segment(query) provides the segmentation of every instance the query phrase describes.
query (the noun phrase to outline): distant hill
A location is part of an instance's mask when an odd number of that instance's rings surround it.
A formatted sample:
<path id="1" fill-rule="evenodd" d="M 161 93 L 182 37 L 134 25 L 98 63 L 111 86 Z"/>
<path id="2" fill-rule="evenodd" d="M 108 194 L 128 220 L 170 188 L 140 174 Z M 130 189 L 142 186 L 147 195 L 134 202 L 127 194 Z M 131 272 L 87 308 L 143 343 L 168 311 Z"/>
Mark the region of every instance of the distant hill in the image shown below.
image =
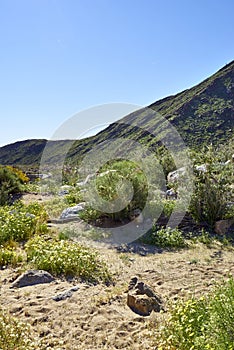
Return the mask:
<path id="1" fill-rule="evenodd" d="M 33 166 L 38 166 L 40 163 L 41 157 L 45 147 L 48 141 L 45 139 L 29 139 L 31 140 L 20 141 L 4 146 L 0 148 L 0 164 L 4 165 Z M 56 158 L 59 154 L 68 141 L 64 140 L 59 141 L 49 141 L 50 148 L 53 159 L 57 159 Z"/>
<path id="2" fill-rule="evenodd" d="M 191 148 L 199 148 L 204 145 L 211 144 L 217 145 L 226 143 L 234 135 L 234 60 L 210 77 L 199 84 L 175 95 L 164 98 L 150 105 L 149 108 L 159 113 L 171 123 L 177 130 L 187 145 Z M 120 136 L 140 141 L 146 145 L 155 146 L 156 141 L 152 134 L 157 133 L 158 121 L 153 114 L 152 118 L 145 120 L 145 115 L 140 111 L 131 114 L 125 117 L 118 122 L 111 125 L 96 135 L 83 140 L 75 141 L 68 155 L 71 160 L 78 160 L 89 150 L 95 145 L 105 140 Z M 41 155 L 46 144 L 46 140 L 29 140 L 17 142 L 0 148 L 0 164 L 31 165 L 39 164 Z M 63 148 L 66 144 L 66 140 L 62 141 L 50 141 L 51 153 L 51 159 L 56 159 Z M 141 129 L 130 126 L 125 126 L 132 120 L 137 120 L 137 124 L 142 125 Z M 153 133 L 145 132 L 144 128 L 145 124 Z"/>

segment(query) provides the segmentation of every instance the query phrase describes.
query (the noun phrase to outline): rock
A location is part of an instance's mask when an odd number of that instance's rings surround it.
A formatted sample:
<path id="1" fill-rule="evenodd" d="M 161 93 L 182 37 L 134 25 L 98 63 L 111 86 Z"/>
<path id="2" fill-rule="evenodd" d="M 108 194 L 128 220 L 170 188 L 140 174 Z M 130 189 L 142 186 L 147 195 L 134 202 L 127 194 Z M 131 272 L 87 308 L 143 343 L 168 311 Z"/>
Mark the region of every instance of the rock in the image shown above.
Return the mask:
<path id="1" fill-rule="evenodd" d="M 174 171 L 169 173 L 167 177 L 167 181 L 171 183 L 174 183 L 178 181 L 179 179 L 180 178 L 186 174 L 186 168 L 184 167 L 182 167 Z"/>
<path id="2" fill-rule="evenodd" d="M 96 173 L 91 174 L 87 175 L 86 179 L 83 181 L 77 183 L 77 186 L 82 187 L 86 185 L 90 180 L 95 178 L 97 176 Z"/>
<path id="3" fill-rule="evenodd" d="M 51 274 L 46 271 L 40 270 L 29 270 L 17 278 L 12 284 L 11 288 L 19 288 L 27 286 L 30 286 L 38 284 L 49 283 L 53 282 L 55 279 Z"/>
<path id="4" fill-rule="evenodd" d="M 64 196 L 70 193 L 69 192 L 68 190 L 60 190 L 58 193 L 59 196 Z"/>
<path id="5" fill-rule="evenodd" d="M 234 223 L 234 219 L 227 219 L 225 220 L 220 220 L 215 223 L 215 233 L 222 235 L 225 235 L 229 229 Z"/>
<path id="6" fill-rule="evenodd" d="M 60 215 L 60 219 L 65 219 L 77 217 L 79 212 L 83 210 L 84 210 L 85 203 L 79 203 L 78 205 L 71 207 L 69 207 L 63 210 L 62 214 Z"/>
<path id="7" fill-rule="evenodd" d="M 135 223 L 138 224 L 142 224 L 144 222 L 144 218 L 142 213 L 140 209 L 135 209 L 133 212 L 133 216 L 132 216 Z"/>
<path id="8" fill-rule="evenodd" d="M 71 297 L 75 291 L 77 291 L 79 288 L 79 286 L 75 286 L 70 289 L 53 297 L 52 298 L 53 300 L 57 302 L 60 301 L 64 300 Z"/>
<path id="9" fill-rule="evenodd" d="M 206 164 L 202 164 L 200 165 L 195 165 L 195 170 L 199 172 L 200 173 L 206 173 L 207 171 L 207 165 Z"/>
<path id="10" fill-rule="evenodd" d="M 177 199 L 177 192 L 173 189 L 168 189 L 166 192 L 166 199 Z"/>
<path id="11" fill-rule="evenodd" d="M 148 316 L 150 315 L 152 311 L 158 312 L 162 310 L 164 310 L 164 303 L 161 297 L 154 293 L 154 292 L 149 286 L 142 282 L 138 282 L 138 281 L 137 277 L 135 277 L 130 280 L 128 291 L 127 304 L 132 311 L 142 316 Z"/>

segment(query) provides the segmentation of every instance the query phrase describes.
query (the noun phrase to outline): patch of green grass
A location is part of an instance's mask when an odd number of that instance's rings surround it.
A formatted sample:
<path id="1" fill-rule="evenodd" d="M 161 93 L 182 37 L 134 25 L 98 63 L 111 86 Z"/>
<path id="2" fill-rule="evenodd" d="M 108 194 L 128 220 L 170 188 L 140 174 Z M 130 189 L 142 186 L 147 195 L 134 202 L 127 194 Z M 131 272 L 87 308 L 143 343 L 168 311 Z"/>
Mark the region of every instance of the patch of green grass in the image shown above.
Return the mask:
<path id="1" fill-rule="evenodd" d="M 46 240 L 39 236 L 36 236 L 27 242 L 26 246 L 27 258 L 30 263 L 36 268 L 45 270 L 57 276 L 66 276 L 79 277 L 83 280 L 91 282 L 99 282 L 101 281 L 107 283 L 111 281 L 111 276 L 104 261 L 101 260 L 97 252 L 92 249 L 77 243 L 66 240 L 58 240 L 54 239 Z"/>

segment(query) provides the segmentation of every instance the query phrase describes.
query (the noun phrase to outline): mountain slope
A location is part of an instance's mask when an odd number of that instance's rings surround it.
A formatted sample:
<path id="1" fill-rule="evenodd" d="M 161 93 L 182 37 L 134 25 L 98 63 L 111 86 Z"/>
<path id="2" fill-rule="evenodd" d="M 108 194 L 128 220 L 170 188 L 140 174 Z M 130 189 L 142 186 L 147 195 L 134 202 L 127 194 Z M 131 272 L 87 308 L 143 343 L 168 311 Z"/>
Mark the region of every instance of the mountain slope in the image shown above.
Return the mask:
<path id="1" fill-rule="evenodd" d="M 225 144 L 229 139 L 233 137 L 234 132 L 234 60 L 210 77 L 199 84 L 175 95 L 164 98 L 150 105 L 149 108 L 159 113 L 162 117 L 167 119 L 176 129 L 188 146 L 192 148 L 199 148 L 204 145 L 211 143 L 217 145 L 221 143 Z M 159 124 L 159 120 L 156 115 L 149 112 L 147 118 L 144 111 L 137 111 L 123 118 L 118 122 L 112 124 L 104 130 L 92 137 L 82 140 L 75 141 L 67 156 L 72 160 L 78 160 L 89 150 L 96 144 L 111 138 L 120 137 L 126 137 L 143 143 L 154 148 L 158 143 L 154 135 L 158 133 Z M 39 164 L 41 155 L 46 144 L 46 140 L 27 140 L 8 145 L 0 148 L 0 164 L 19 164 L 24 165 Z M 51 148 L 51 159 L 56 159 L 65 145 L 67 141 L 52 141 L 50 146 Z M 138 127 L 132 125 L 137 123 Z"/>

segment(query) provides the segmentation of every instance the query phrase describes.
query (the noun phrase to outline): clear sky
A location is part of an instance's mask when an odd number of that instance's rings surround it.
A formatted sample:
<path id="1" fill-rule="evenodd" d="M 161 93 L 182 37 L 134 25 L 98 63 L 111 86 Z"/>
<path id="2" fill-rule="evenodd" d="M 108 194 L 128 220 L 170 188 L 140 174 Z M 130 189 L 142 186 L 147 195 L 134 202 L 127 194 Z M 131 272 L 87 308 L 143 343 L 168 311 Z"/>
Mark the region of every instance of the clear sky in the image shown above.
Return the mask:
<path id="1" fill-rule="evenodd" d="M 123 102 L 145 106 L 161 98 L 188 88 L 198 83 L 234 59 L 234 0 L 68 0 L 0 0 L 0 114 L 1 118 L 0 145 L 29 138 L 50 138 L 56 129 L 69 117 L 79 111 L 96 105 L 113 102 Z M 86 121 L 84 117 L 80 122 L 85 129 Z M 94 126 L 99 124 L 99 120 L 92 120 Z"/>

